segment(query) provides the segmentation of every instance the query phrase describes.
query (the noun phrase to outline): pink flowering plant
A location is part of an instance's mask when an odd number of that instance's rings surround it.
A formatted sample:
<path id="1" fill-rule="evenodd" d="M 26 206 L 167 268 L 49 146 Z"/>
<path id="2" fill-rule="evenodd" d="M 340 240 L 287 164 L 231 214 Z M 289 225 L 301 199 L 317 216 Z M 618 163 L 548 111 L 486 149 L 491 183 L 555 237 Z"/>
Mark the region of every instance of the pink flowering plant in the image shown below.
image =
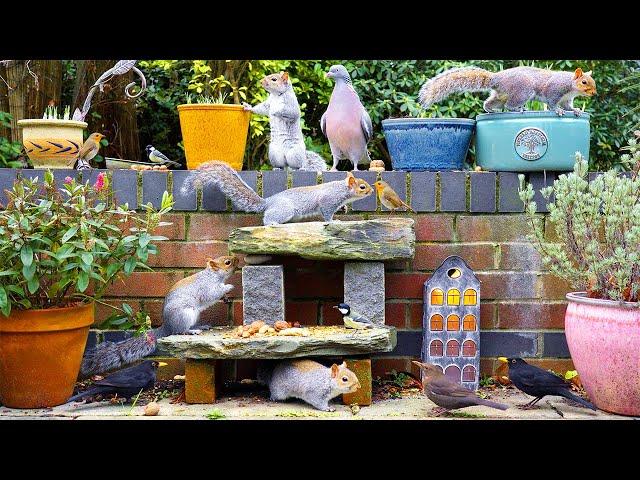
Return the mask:
<path id="1" fill-rule="evenodd" d="M 46 171 L 42 182 L 38 177 L 29 178 L 27 173 L 14 183 L 12 190 L 5 190 L 8 200 L 6 207 L 0 210 L 0 310 L 6 317 L 14 309 L 39 309 L 63 307 L 100 299 L 109 285 L 122 275 L 128 276 L 137 268 L 150 270 L 147 264 L 149 256 L 157 253 L 157 247 L 153 242 L 167 239 L 152 233 L 160 226 L 169 225 L 160 218 L 172 208 L 173 200 L 170 194 L 164 193 L 159 211 L 150 204 L 142 205 L 142 213 L 129 209 L 127 204 L 116 205 L 111 200 L 113 193 L 106 175 L 100 172 L 94 184 L 79 182 L 69 177 L 56 186 L 52 172 Z M 123 304 L 124 311 L 133 315 L 129 308 Z"/>

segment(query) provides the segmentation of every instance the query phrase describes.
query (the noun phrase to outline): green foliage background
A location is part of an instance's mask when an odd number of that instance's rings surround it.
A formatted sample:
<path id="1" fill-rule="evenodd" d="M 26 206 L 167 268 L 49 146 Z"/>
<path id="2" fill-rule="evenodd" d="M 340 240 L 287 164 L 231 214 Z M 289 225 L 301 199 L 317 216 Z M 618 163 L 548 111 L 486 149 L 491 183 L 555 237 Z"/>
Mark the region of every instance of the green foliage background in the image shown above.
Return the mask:
<path id="1" fill-rule="evenodd" d="M 634 89 L 624 90 L 623 80 L 639 70 L 638 61 L 574 60 L 542 60 L 538 61 L 502 60 L 478 60 L 460 61 L 438 60 L 257 60 L 249 61 L 249 72 L 242 85 L 235 85 L 226 79 L 212 78 L 208 71 L 206 60 L 147 60 L 139 63 L 148 81 L 148 90 L 137 102 L 138 120 L 141 147 L 151 143 L 172 158 L 183 158 L 180 128 L 176 106 L 185 102 L 186 93 L 211 93 L 236 91 L 240 99 L 255 104 L 265 99 L 267 95 L 258 82 L 266 74 L 282 70 L 289 71 L 303 114 L 303 129 L 308 147 L 329 159 L 330 155 L 328 144 L 319 127 L 320 117 L 325 110 L 333 87 L 331 80 L 323 76 L 332 64 L 341 63 L 351 72 L 354 86 L 372 117 L 375 134 L 370 147 L 372 158 L 389 159 L 380 122 L 385 118 L 408 116 L 474 117 L 481 112 L 485 94 L 456 94 L 425 112 L 417 103 L 417 93 L 424 81 L 436 74 L 453 67 L 474 65 L 494 71 L 521 65 L 533 65 L 538 67 L 572 71 L 579 66 L 585 71 L 592 70 L 597 83 L 598 95 L 592 98 L 578 98 L 575 104 L 591 113 L 591 140 L 590 169 L 601 170 L 615 166 L 620 169 L 619 152 L 633 126 L 640 121 L 640 111 L 632 111 L 640 102 L 640 92 Z M 267 150 L 268 144 L 268 118 L 253 115 L 245 163 L 246 168 L 268 168 Z M 532 101 L 528 108 L 541 110 L 543 105 Z M 473 164 L 473 147 L 467 160 Z"/>

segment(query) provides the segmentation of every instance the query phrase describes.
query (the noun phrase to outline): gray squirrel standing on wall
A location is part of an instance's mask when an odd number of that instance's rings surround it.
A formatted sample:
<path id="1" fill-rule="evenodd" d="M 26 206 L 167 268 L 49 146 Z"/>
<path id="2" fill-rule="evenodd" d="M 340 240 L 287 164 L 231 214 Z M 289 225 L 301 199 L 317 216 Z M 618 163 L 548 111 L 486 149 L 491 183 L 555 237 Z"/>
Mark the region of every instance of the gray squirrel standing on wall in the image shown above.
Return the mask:
<path id="1" fill-rule="evenodd" d="M 287 72 L 281 72 L 268 75 L 261 80 L 261 84 L 269 94 L 268 99 L 254 107 L 247 103 L 242 103 L 245 109 L 257 114 L 269 116 L 271 135 L 269 147 L 269 161 L 273 168 L 288 168 L 313 171 L 323 171 L 328 170 L 325 161 L 317 154 L 306 149 L 300 123 L 301 111 Z"/>

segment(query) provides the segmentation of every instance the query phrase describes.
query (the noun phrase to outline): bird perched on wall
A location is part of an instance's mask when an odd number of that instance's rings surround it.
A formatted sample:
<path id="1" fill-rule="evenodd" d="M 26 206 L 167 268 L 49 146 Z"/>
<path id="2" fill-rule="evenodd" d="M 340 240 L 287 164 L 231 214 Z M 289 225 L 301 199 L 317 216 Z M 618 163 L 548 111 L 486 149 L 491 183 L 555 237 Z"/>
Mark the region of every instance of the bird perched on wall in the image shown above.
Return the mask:
<path id="1" fill-rule="evenodd" d="M 100 142 L 105 136 L 94 131 L 87 139 L 79 150 L 74 169 L 80 170 L 90 168 L 90 161 L 98 154 L 100 147 Z"/>
<path id="2" fill-rule="evenodd" d="M 137 395 L 140 391 L 153 388 L 156 380 L 156 371 L 158 367 L 166 366 L 167 362 L 145 361 L 137 365 L 120 370 L 94 383 L 92 387 L 85 391 L 72 396 L 67 402 L 68 403 L 97 395 L 116 394 L 120 397 L 129 399 Z"/>
<path id="3" fill-rule="evenodd" d="M 411 362 L 418 366 L 423 373 L 423 377 L 424 393 L 432 402 L 446 410 L 451 410 L 463 408 L 470 406 L 481 405 L 501 410 L 505 410 L 509 407 L 506 405 L 480 398 L 474 392 L 451 380 L 444 375 L 438 366 L 428 363 L 423 363 L 416 361 Z"/>
<path id="4" fill-rule="evenodd" d="M 168 157 L 151 145 L 147 145 L 145 149 L 149 159 L 151 162 L 159 164 L 167 164 L 178 167 L 182 166 L 177 162 L 170 160 Z"/>
<path id="5" fill-rule="evenodd" d="M 334 79 L 335 85 L 326 111 L 321 118 L 321 127 L 323 134 L 328 138 L 333 159 L 333 166 L 331 170 L 335 171 L 339 160 L 347 158 L 353 163 L 354 170 L 358 170 L 358 163 L 369 163 L 370 159 L 367 149 L 367 145 L 373 134 L 371 118 L 360 101 L 358 94 L 353 88 L 350 76 L 346 69 L 343 65 L 333 65 L 325 76 Z"/>
<path id="6" fill-rule="evenodd" d="M 561 396 L 593 410 L 597 410 L 595 406 L 589 402 L 574 394 L 570 390 L 570 384 L 563 379 L 550 372 L 529 364 L 521 358 L 514 358 L 498 357 L 500 361 L 508 364 L 509 368 L 508 376 L 510 380 L 518 389 L 527 394 L 535 397 L 532 401 L 522 406 L 525 410 L 532 407 L 545 396 L 550 395 Z"/>
<path id="7" fill-rule="evenodd" d="M 346 328 L 360 330 L 365 329 L 369 329 L 374 328 L 375 324 L 371 320 L 356 312 L 352 310 L 348 304 L 344 303 L 341 303 L 338 305 L 332 307 L 338 309 L 343 316 L 343 321 Z"/>
<path id="8" fill-rule="evenodd" d="M 383 181 L 376 181 L 374 184 L 378 197 L 382 205 L 394 212 L 399 208 L 404 207 L 413 213 L 416 213 L 407 203 L 403 201 L 390 185 Z"/>

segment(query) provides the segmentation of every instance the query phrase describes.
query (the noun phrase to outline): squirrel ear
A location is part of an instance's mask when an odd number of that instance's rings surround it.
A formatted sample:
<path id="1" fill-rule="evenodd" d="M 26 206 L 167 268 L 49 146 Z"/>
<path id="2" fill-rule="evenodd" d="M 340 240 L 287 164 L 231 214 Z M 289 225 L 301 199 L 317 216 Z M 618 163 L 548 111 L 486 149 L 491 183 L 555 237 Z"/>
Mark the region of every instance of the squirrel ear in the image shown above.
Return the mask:
<path id="1" fill-rule="evenodd" d="M 356 182 L 356 180 L 352 172 L 347 172 L 346 181 L 347 186 L 352 187 Z"/>
<path id="2" fill-rule="evenodd" d="M 582 76 L 583 76 L 583 72 L 581 68 L 578 67 L 575 71 L 574 74 L 574 79 L 576 79 Z"/>
<path id="3" fill-rule="evenodd" d="M 337 364 L 336 366 L 335 362 L 331 367 L 331 375 L 333 378 L 337 377 L 339 368 Z"/>
<path id="4" fill-rule="evenodd" d="M 583 75 L 588 76 L 592 76 L 592 71 L 591 70 L 583 73 L 585 74 Z"/>
<path id="5" fill-rule="evenodd" d="M 283 71 L 285 72 L 282 72 L 282 80 L 284 81 L 288 81 L 289 77 L 289 75 L 287 71 Z"/>
<path id="6" fill-rule="evenodd" d="M 208 257 L 206 260 L 206 268 L 212 269 L 213 270 L 217 270 L 218 268 L 215 259 Z"/>

